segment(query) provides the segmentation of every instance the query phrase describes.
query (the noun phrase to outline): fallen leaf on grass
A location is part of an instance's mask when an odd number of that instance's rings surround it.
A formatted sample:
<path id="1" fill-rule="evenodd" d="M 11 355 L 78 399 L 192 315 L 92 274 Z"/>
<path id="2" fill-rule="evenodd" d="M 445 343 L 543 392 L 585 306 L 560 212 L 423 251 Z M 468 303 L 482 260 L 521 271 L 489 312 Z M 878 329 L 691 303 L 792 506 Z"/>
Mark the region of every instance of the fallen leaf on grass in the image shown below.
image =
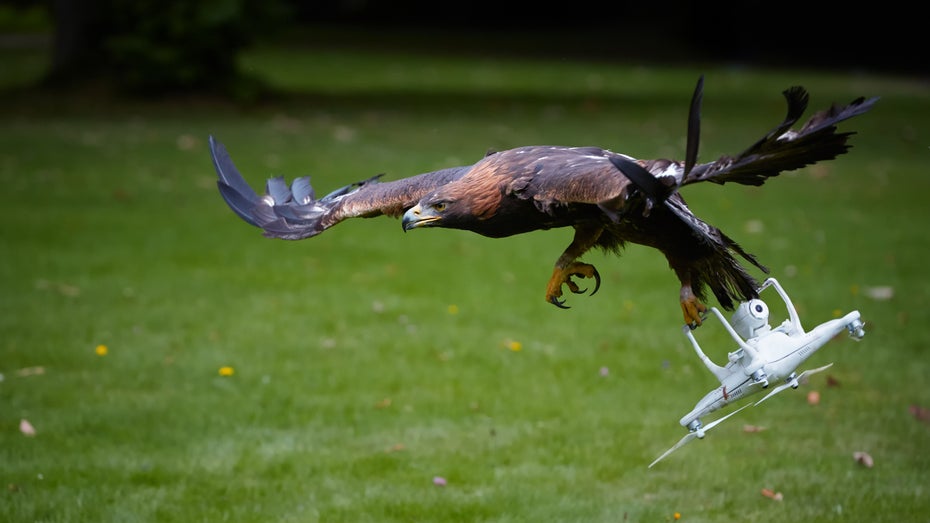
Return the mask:
<path id="1" fill-rule="evenodd" d="M 833 169 L 829 165 L 823 164 L 811 165 L 808 171 L 811 177 L 817 179 L 821 179 L 829 177 Z"/>
<path id="2" fill-rule="evenodd" d="M 914 404 L 909 407 L 909 410 L 913 417 L 918 420 L 926 423 L 930 423 L 930 409 Z"/>
<path id="3" fill-rule="evenodd" d="M 890 300 L 894 295 L 894 291 L 893 287 L 889 286 L 877 286 L 873 287 L 865 287 L 865 295 L 877 301 L 881 301 Z"/>
<path id="4" fill-rule="evenodd" d="M 868 453 L 859 451 L 853 453 L 853 456 L 857 463 L 867 468 L 872 468 L 874 464 L 872 457 Z"/>
<path id="5" fill-rule="evenodd" d="M 759 426 L 747 424 L 746 423 L 743 427 L 743 432 L 748 433 L 757 433 L 766 430 L 766 427 Z"/>
<path id="6" fill-rule="evenodd" d="M 389 398 L 385 398 L 375 404 L 375 408 L 382 409 L 389 408 L 392 404 L 392 400 Z"/>
<path id="7" fill-rule="evenodd" d="M 752 234 L 758 234 L 764 232 L 765 228 L 764 224 L 761 220 L 753 219 L 745 222 L 744 227 L 745 231 Z"/>
<path id="8" fill-rule="evenodd" d="M 761 494 L 765 497 L 772 499 L 776 501 L 783 501 L 783 496 L 781 492 L 776 492 L 770 489 L 764 488 L 761 490 Z"/>
<path id="9" fill-rule="evenodd" d="M 200 144 L 200 140 L 196 137 L 192 135 L 188 134 L 183 134 L 177 137 L 176 143 L 179 150 L 188 151 L 196 149 Z"/>
<path id="10" fill-rule="evenodd" d="M 66 283 L 48 281 L 48 280 L 41 279 L 36 281 L 36 288 L 42 290 L 50 290 L 55 291 L 62 295 L 70 297 L 75 297 L 79 295 L 81 291 L 79 287 Z"/>
<path id="11" fill-rule="evenodd" d="M 828 375 L 826 379 L 826 383 L 828 387 L 838 387 L 841 385 L 840 381 L 835 378 L 831 375 Z"/>
<path id="12" fill-rule="evenodd" d="M 34 366 L 20 369 L 16 371 L 16 375 L 20 377 L 36 376 L 45 374 L 45 368 L 41 366 Z"/>
<path id="13" fill-rule="evenodd" d="M 807 402 L 811 405 L 818 405 L 820 402 L 820 393 L 815 390 L 811 391 L 807 394 Z"/>
<path id="14" fill-rule="evenodd" d="M 22 434 L 29 437 L 32 437 L 36 435 L 36 431 L 32 424 L 26 419 L 21 419 L 19 426 L 19 429 Z"/>

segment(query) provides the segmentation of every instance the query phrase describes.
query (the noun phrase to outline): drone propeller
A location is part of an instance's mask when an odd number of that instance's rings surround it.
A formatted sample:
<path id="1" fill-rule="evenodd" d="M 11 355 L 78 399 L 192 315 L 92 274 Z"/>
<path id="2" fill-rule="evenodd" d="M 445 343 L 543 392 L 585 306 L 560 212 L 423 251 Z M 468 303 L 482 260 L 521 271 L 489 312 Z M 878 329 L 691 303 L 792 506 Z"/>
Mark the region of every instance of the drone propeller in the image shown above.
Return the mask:
<path id="1" fill-rule="evenodd" d="M 773 389 L 770 393 L 753 405 L 757 406 L 766 400 L 785 389 L 791 386 L 794 380 L 785 383 Z M 798 382 L 805 377 L 825 370 L 833 365 L 832 363 L 815 369 L 807 370 L 803 372 L 795 378 Z"/>
<path id="2" fill-rule="evenodd" d="M 673 446 L 651 463 L 648 468 L 652 468 L 655 464 L 679 448 L 698 437 L 699 431 L 694 431 L 687 434 Z M 705 433 L 708 431 L 742 410 L 750 406 L 752 404 L 747 404 L 731 413 L 716 420 L 708 424 L 700 430 Z"/>

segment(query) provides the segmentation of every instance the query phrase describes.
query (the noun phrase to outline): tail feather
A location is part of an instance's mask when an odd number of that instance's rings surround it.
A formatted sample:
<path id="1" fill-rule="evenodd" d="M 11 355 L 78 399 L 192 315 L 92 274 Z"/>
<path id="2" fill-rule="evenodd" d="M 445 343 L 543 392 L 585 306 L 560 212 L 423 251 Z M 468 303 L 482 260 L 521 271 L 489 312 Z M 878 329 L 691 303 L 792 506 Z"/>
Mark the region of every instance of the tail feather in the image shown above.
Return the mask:
<path id="1" fill-rule="evenodd" d="M 696 216 L 689 210 L 680 196 L 676 195 L 665 202 L 665 207 L 690 228 L 689 240 L 698 242 L 699 247 L 691 251 L 700 254 L 695 257 L 688 257 L 686 264 L 679 260 L 675 271 L 686 271 L 694 296 L 706 302 L 708 286 L 724 310 L 732 310 L 735 302 L 746 301 L 757 297 L 758 282 L 737 259 L 736 255 L 740 256 L 764 273 L 768 273 L 769 269 L 760 263 L 755 256 L 745 251 L 740 245 L 717 228 L 705 222 Z"/>
<path id="2" fill-rule="evenodd" d="M 788 103 L 788 112 L 784 121 L 758 141 L 735 157 L 723 157 L 714 162 L 698 165 L 683 178 L 681 185 L 705 181 L 721 184 L 731 182 L 749 185 L 762 185 L 768 178 L 776 176 L 783 172 L 793 170 L 822 161 L 833 159 L 846 152 L 852 146 L 847 143 L 848 139 L 854 132 L 836 132 L 838 123 L 866 112 L 877 102 L 878 98 L 865 99 L 861 97 L 844 106 L 833 105 L 829 109 L 816 113 L 797 131 L 790 129 L 800 118 L 807 107 L 808 95 L 802 87 L 792 87 L 783 93 Z"/>
<path id="3" fill-rule="evenodd" d="M 759 282 L 741 266 L 734 257 L 727 253 L 718 253 L 717 255 L 694 260 L 689 266 L 692 292 L 702 301 L 707 302 L 706 290 L 708 286 L 720 305 L 726 310 L 733 310 L 736 303 L 753 299 L 758 297 Z"/>
<path id="4" fill-rule="evenodd" d="M 722 307 L 726 310 L 732 310 L 736 303 L 753 299 L 758 297 L 759 282 L 745 270 L 731 254 L 733 252 L 739 255 L 767 274 L 770 270 L 759 263 L 756 257 L 746 252 L 733 240 L 721 232 L 720 235 L 727 250 L 714 256 L 697 261 L 692 267 L 692 288 L 696 296 L 703 299 L 703 284 L 707 284 Z"/>

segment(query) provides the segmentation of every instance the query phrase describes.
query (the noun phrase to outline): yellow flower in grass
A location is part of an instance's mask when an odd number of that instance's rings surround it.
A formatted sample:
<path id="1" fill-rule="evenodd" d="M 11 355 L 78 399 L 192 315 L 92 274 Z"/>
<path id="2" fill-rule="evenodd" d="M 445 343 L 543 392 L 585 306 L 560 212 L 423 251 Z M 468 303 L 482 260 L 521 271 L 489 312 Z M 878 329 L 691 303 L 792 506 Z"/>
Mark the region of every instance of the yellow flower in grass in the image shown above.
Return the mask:
<path id="1" fill-rule="evenodd" d="M 95 349 L 95 353 L 99 356 L 106 356 L 108 353 L 108 348 L 107 346 L 103 344 L 98 344 Z"/>
<path id="2" fill-rule="evenodd" d="M 218 372 L 220 376 L 226 377 L 231 376 L 235 373 L 235 371 L 233 367 L 229 366 L 224 366 L 220 367 Z"/>
<path id="3" fill-rule="evenodd" d="M 512 351 L 517 352 L 522 350 L 522 344 L 518 341 L 509 341 L 507 344 L 507 348 Z"/>

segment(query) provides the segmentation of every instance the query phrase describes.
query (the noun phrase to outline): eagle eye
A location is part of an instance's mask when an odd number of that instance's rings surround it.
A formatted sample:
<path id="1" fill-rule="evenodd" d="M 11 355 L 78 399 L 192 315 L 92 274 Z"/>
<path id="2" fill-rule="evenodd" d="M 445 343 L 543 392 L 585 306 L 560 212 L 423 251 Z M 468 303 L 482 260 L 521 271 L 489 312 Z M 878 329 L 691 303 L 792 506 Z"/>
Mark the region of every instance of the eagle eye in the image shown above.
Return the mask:
<path id="1" fill-rule="evenodd" d="M 439 212 L 443 212 L 446 208 L 447 204 L 446 202 L 437 202 L 432 205 L 432 207 L 435 211 Z"/>

